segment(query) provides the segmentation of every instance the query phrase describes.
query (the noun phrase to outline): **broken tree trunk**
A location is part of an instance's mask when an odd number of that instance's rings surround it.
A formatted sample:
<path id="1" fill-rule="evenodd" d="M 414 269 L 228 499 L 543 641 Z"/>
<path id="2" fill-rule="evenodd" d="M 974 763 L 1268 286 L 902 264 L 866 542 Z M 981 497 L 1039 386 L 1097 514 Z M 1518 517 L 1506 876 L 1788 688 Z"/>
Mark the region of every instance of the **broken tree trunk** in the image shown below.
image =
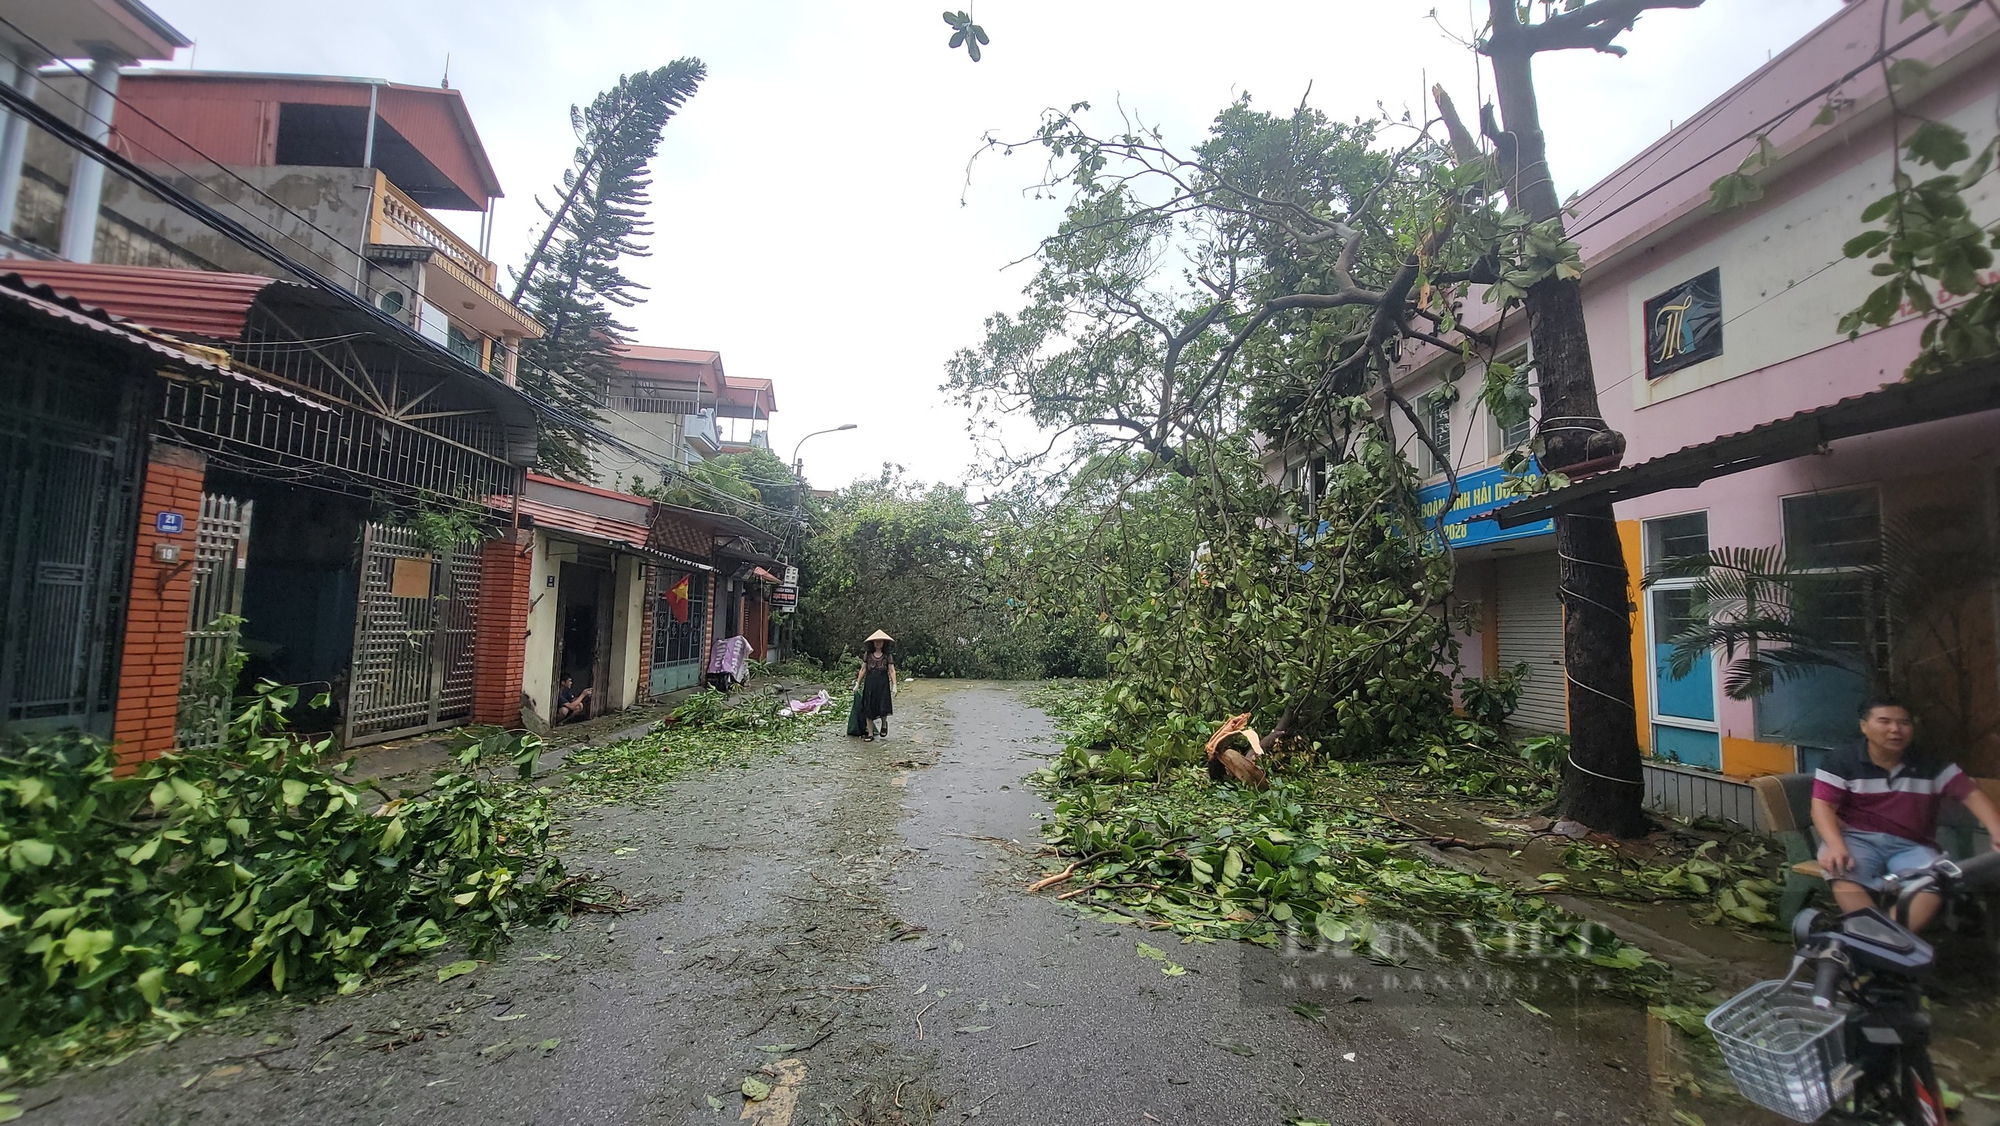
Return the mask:
<path id="1" fill-rule="evenodd" d="M 1232 779 L 1239 784 L 1258 790 L 1268 789 L 1268 775 L 1253 761 L 1264 754 L 1258 732 L 1249 727 L 1250 713 L 1244 713 L 1228 720 L 1212 735 L 1205 748 L 1209 775 L 1213 780 Z M 1248 746 L 1248 754 L 1223 745 L 1232 740 L 1240 740 Z"/>

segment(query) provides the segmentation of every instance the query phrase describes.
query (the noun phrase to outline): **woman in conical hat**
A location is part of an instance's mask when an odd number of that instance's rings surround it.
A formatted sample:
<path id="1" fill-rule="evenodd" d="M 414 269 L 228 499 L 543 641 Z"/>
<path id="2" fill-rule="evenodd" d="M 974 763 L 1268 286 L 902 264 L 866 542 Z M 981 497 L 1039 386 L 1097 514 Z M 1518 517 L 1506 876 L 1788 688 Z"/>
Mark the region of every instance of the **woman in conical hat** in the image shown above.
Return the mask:
<path id="1" fill-rule="evenodd" d="M 856 712 L 862 723 L 862 738 L 887 737 L 887 719 L 893 712 L 893 692 L 896 682 L 896 670 L 888 647 L 894 639 L 884 631 L 878 629 L 866 639 L 867 647 L 856 682 Z"/>

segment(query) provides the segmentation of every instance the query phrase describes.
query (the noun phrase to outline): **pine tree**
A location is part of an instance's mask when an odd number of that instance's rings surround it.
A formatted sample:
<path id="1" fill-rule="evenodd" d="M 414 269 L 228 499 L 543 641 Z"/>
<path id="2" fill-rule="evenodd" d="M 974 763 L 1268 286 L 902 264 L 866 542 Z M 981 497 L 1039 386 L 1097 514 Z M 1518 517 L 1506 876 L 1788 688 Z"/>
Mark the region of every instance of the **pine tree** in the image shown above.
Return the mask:
<path id="1" fill-rule="evenodd" d="M 626 328 L 615 319 L 615 308 L 635 306 L 643 289 L 618 268 L 621 258 L 644 256 L 651 225 L 648 218 L 650 170 L 665 125 L 705 78 L 705 65 L 696 58 L 682 58 L 654 71 L 626 75 L 585 108 L 571 107 L 572 126 L 578 140 L 571 168 L 563 172 L 559 202 L 552 206 L 536 199 L 549 222 L 516 278 L 513 297 L 545 325 L 545 335 L 521 346 L 520 385 L 576 421 L 543 417 L 537 468 L 558 477 L 586 481 L 592 478 L 585 425 L 599 420 L 595 407 L 614 366 L 613 345 Z"/>

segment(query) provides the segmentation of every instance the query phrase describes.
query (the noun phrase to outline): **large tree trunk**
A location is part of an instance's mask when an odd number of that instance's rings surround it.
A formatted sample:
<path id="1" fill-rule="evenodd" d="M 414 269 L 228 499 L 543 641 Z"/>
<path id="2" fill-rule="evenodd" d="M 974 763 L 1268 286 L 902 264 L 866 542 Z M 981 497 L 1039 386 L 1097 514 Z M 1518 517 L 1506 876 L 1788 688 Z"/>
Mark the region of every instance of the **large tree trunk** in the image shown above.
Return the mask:
<path id="1" fill-rule="evenodd" d="M 1559 802 L 1562 814 L 1597 829 L 1630 836 L 1644 831 L 1646 824 L 1633 688 L 1627 571 L 1610 505 L 1596 505 L 1558 518 L 1556 534 L 1564 610 L 1564 647 L 1572 756 L 1563 769 Z M 1527 302 L 1534 359 L 1540 378 L 1545 470 L 1555 471 L 1622 451 L 1623 439 L 1604 428 L 1596 392 L 1579 282 L 1550 276 L 1529 288 Z M 1561 224 L 1562 208 L 1548 169 L 1532 74 L 1533 45 L 1516 19 L 1513 0 L 1492 0 L 1493 34 L 1485 49 L 1493 62 L 1503 130 L 1495 139 L 1512 200 L 1537 221 Z"/>

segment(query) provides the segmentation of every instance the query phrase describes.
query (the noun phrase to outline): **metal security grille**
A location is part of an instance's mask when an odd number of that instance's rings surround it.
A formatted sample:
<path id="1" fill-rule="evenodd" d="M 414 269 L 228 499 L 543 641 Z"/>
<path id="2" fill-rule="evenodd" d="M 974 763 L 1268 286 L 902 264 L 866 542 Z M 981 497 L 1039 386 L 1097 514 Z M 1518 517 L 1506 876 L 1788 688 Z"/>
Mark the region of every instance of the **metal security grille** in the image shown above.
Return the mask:
<path id="1" fill-rule="evenodd" d="M 473 639 L 480 566 L 477 551 L 434 553 L 412 529 L 370 522 L 364 530 L 360 603 L 351 671 L 345 740 L 351 746 L 460 722 L 470 714 L 472 699 Z"/>
<path id="2" fill-rule="evenodd" d="M 454 722 L 470 718 L 474 694 L 474 648 L 477 613 L 477 599 L 481 575 L 481 558 L 476 548 L 447 553 L 443 563 L 449 595 L 436 603 L 440 614 L 439 630 L 442 648 L 442 677 L 439 692 L 438 722 Z"/>
<path id="3" fill-rule="evenodd" d="M 138 466 L 132 387 L 102 367 L 70 362 L 61 350 L 35 351 L 21 338 L 0 363 L 0 393 L 8 407 L 0 416 L 0 725 L 34 728 L 80 727 L 106 737 L 111 734 L 118 629 L 133 547 Z"/>
<path id="4" fill-rule="evenodd" d="M 519 489 L 522 471 L 507 461 L 506 425 L 462 382 L 448 380 L 441 371 L 350 334 L 324 339 L 302 338 L 275 312 L 260 305 L 249 314 L 241 341 L 230 348 L 237 365 L 257 382 L 168 380 L 160 418 L 163 431 L 179 443 L 208 451 L 211 465 L 270 479 L 330 485 L 350 491 L 411 488 L 455 499 L 507 495 Z"/>
<path id="5" fill-rule="evenodd" d="M 649 692 L 656 697 L 699 683 L 706 654 L 704 628 L 707 618 L 707 590 L 709 577 L 705 572 L 667 569 L 662 572 L 653 615 L 654 632 L 649 682 Z M 686 621 L 679 620 L 674 610 L 675 598 L 672 593 L 684 580 L 688 587 Z"/>
<path id="6" fill-rule="evenodd" d="M 235 688 L 233 662 L 238 642 L 252 503 L 214 494 L 203 494 L 198 524 L 176 744 L 184 750 L 219 745 L 226 735 Z"/>

